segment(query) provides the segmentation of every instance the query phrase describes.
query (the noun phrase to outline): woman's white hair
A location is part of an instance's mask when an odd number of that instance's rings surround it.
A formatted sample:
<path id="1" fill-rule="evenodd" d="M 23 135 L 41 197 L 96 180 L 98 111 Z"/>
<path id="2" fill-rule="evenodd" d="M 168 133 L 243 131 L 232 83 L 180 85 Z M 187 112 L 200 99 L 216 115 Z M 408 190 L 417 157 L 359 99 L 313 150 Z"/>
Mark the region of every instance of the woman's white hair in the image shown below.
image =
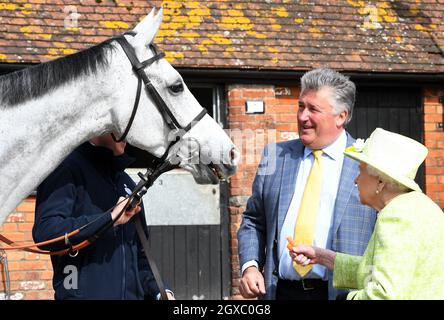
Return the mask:
<path id="1" fill-rule="evenodd" d="M 366 169 L 368 174 L 375 177 L 379 178 L 379 180 L 386 183 L 386 188 L 391 191 L 398 192 L 407 192 L 411 190 L 407 187 L 401 184 L 392 178 L 382 172 L 371 166 L 367 164 Z"/>

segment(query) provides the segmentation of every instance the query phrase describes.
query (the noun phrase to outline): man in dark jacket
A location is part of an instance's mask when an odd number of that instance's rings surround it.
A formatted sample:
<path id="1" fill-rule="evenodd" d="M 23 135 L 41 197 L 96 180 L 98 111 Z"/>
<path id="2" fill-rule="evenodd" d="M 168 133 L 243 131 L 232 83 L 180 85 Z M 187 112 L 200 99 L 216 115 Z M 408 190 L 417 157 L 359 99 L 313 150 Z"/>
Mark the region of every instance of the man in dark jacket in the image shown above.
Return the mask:
<path id="1" fill-rule="evenodd" d="M 94 220 L 90 225 L 77 234 L 69 238 L 69 242 L 74 245 L 89 238 L 118 215 L 126 203 L 123 197 L 130 193 L 135 186 L 134 181 L 123 171 L 134 160 L 124 153 L 126 142 L 116 143 L 109 134 L 93 138 L 80 146 L 65 159 L 53 173 L 49 175 L 37 189 L 35 223 L 33 229 L 34 242 L 40 242 L 66 234 Z M 141 214 L 142 223 L 146 225 L 143 208 L 138 207 L 125 212 L 111 227 L 89 246 L 79 251 L 77 255 L 71 254 L 51 256 L 54 273 L 53 284 L 56 299 L 123 299 L 134 300 L 159 298 L 159 291 L 137 235 L 134 222 L 130 219 L 135 214 Z M 63 242 L 40 247 L 44 249 L 53 251 L 63 249 L 67 247 Z M 112 212 L 103 213 L 119 202 Z M 172 292 L 168 290 L 168 297 L 172 298 Z"/>

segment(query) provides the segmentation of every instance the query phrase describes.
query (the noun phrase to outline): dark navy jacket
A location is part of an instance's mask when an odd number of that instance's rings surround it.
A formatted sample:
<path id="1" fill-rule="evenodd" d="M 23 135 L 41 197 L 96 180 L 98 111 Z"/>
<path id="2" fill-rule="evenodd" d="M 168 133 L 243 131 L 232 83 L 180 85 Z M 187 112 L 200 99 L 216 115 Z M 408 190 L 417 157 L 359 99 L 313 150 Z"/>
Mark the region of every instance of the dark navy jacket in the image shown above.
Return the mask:
<path id="1" fill-rule="evenodd" d="M 95 219 L 99 219 L 69 240 L 72 244 L 76 244 L 90 237 L 103 226 L 111 220 L 111 213 L 102 214 L 115 205 L 120 196 L 125 196 L 136 185 L 123 170 L 134 160 L 126 155 L 115 157 L 111 151 L 105 148 L 93 146 L 87 141 L 69 155 L 52 174 L 51 173 L 37 189 L 36 213 L 33 236 L 35 242 L 39 242 L 60 236 L 78 228 Z M 79 251 L 75 258 L 68 255 L 51 256 L 54 271 L 53 284 L 56 299 L 154 299 L 159 291 L 147 262 L 137 235 L 134 223 L 131 219 L 128 223 L 111 228 L 91 245 Z M 63 242 L 55 245 L 42 246 L 41 249 L 58 250 L 66 248 Z M 145 224 L 144 210 L 138 213 Z"/>

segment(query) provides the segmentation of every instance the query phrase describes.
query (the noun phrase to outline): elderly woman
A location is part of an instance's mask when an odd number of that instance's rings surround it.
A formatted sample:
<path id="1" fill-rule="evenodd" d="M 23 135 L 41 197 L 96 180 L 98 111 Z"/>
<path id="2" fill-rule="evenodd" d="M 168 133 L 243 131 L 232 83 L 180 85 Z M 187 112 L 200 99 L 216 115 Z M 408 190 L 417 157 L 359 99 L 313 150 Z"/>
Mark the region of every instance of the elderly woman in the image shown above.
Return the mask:
<path id="1" fill-rule="evenodd" d="M 363 256 L 352 256 L 312 246 L 302 245 L 295 247 L 290 246 L 290 254 L 294 262 L 301 265 L 321 264 L 333 271 L 333 285 L 337 288 L 349 288 L 358 289 L 347 294 L 347 299 L 444 299 L 444 215 L 441 209 L 428 197 L 424 194 L 414 180 L 418 168 L 427 155 L 427 148 L 415 141 L 404 136 L 377 128 L 363 145 L 346 148 L 345 155 L 360 162 L 360 173 L 356 180 L 360 196 L 360 201 L 378 211 L 377 222 L 371 239 Z"/>

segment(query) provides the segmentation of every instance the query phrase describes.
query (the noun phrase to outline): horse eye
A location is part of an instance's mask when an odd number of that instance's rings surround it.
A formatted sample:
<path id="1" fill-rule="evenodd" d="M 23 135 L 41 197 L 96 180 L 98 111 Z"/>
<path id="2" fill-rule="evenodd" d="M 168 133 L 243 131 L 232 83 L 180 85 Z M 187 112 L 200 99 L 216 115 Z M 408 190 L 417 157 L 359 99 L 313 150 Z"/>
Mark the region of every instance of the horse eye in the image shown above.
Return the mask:
<path id="1" fill-rule="evenodd" d="M 178 84 L 174 84 L 170 86 L 169 85 L 169 89 L 172 93 L 176 94 L 184 91 L 184 87 L 182 83 L 176 83 Z"/>

